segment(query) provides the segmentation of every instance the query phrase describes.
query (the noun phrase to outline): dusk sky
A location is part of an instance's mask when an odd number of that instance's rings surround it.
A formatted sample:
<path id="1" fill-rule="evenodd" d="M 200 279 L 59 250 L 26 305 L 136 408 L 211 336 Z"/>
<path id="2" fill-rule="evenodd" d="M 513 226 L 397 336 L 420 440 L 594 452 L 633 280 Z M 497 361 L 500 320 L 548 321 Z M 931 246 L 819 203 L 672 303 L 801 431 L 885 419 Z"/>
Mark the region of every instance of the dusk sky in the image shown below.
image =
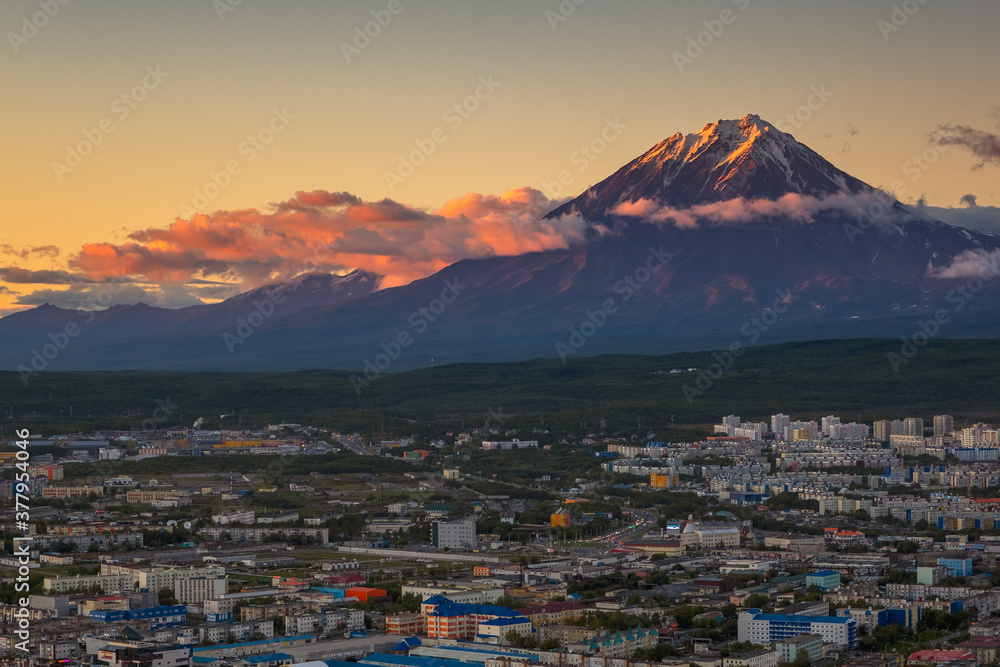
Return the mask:
<path id="1" fill-rule="evenodd" d="M 1000 206 L 1000 39 L 1000 4 L 992 0 L 841 0 L 582 1 L 578 0 L 409 0 L 260 2 L 252 0 L 108 1 L 8 0 L 0 8 L 6 43 L 0 52 L 6 128 L 2 140 L 5 205 L 0 229 L 0 312 L 9 313 L 47 302 L 78 308 L 107 279 L 124 280 L 113 300 L 174 307 L 218 300 L 245 289 L 307 270 L 344 271 L 359 267 L 385 274 L 394 285 L 427 275 L 459 259 L 560 247 L 580 237 L 575 222 L 537 224 L 551 201 L 577 194 L 671 134 L 696 132 L 708 122 L 754 113 L 784 129 L 846 171 L 875 186 L 895 190 L 901 202 L 960 208 Z M 956 139 L 942 151 L 934 139 L 944 133 Z"/>

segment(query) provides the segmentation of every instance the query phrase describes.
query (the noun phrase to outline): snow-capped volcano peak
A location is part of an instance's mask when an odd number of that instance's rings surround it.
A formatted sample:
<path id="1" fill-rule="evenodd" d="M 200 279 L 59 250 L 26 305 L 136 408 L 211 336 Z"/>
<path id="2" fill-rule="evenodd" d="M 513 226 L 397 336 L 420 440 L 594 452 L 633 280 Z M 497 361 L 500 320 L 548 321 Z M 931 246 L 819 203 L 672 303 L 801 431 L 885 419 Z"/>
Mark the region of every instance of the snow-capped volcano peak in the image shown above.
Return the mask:
<path id="1" fill-rule="evenodd" d="M 603 218 L 606 212 L 621 203 L 647 199 L 680 208 L 738 198 L 753 199 L 777 199 L 786 194 L 795 193 L 820 197 L 839 193 L 854 194 L 873 190 L 870 186 L 838 169 L 814 151 L 758 116 L 752 114 L 736 120 L 721 120 L 705 125 L 700 132 L 685 134 L 678 133 L 662 141 L 575 200 L 552 212 L 558 214 L 574 210 L 591 219 Z"/>

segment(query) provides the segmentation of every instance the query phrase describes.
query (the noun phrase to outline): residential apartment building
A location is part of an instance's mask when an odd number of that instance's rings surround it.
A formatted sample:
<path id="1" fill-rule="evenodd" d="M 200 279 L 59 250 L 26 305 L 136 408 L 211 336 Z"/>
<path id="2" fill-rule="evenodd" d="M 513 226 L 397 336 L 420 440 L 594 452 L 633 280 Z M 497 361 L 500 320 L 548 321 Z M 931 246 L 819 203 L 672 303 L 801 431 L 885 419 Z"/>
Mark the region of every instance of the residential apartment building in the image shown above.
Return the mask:
<path id="1" fill-rule="evenodd" d="M 199 605 L 208 600 L 216 599 L 227 592 L 227 578 L 221 575 L 213 577 L 177 577 L 174 581 L 174 597 L 180 603 L 188 605 Z"/>
<path id="2" fill-rule="evenodd" d="M 130 575 L 78 575 L 70 576 L 45 577 L 43 581 L 43 587 L 46 593 L 57 594 L 78 590 L 82 591 L 91 589 L 95 587 L 105 594 L 121 591 L 131 591 L 135 586 L 133 579 Z"/>
<path id="3" fill-rule="evenodd" d="M 776 667 L 779 662 L 779 655 L 777 651 L 765 649 L 723 658 L 722 667 Z"/>
<path id="4" fill-rule="evenodd" d="M 305 634 L 316 634 L 324 632 L 361 630 L 365 627 L 363 610 L 339 609 L 326 611 L 284 616 L 286 634 L 298 635 Z"/>
<path id="5" fill-rule="evenodd" d="M 933 436 L 939 436 L 948 435 L 954 433 L 954 418 L 950 415 L 938 415 L 933 418 Z"/>
<path id="6" fill-rule="evenodd" d="M 220 566 L 208 566 L 200 568 L 178 569 L 143 569 L 132 572 L 138 588 L 146 588 L 150 590 L 157 591 L 163 588 L 173 588 L 176 581 L 181 579 L 196 578 L 213 578 L 225 575 L 225 568 Z"/>
<path id="7" fill-rule="evenodd" d="M 64 499 L 78 497 L 86 497 L 92 494 L 100 496 L 104 494 L 104 487 L 101 485 L 93 486 L 47 486 L 42 489 L 42 497 L 48 499 Z"/>
<path id="8" fill-rule="evenodd" d="M 924 437 L 924 424 L 922 418 L 911 417 L 904 419 L 903 424 L 904 424 L 903 431 L 904 435 Z"/>
<path id="9" fill-rule="evenodd" d="M 779 662 L 794 662 L 798 655 L 799 651 L 805 650 L 809 655 L 810 659 L 815 663 L 820 661 L 823 656 L 823 637 L 816 634 L 801 634 L 776 642 L 774 646 Z"/>
<path id="10" fill-rule="evenodd" d="M 270 537 L 287 539 L 292 538 L 300 538 L 311 544 L 324 545 L 329 542 L 329 528 L 301 527 L 261 527 L 238 524 L 232 525 L 204 528 L 200 533 L 211 540 L 219 540 L 225 538 L 232 541 L 241 542 L 259 543 Z"/>
<path id="11" fill-rule="evenodd" d="M 64 470 L 62 464 L 56 464 L 44 463 L 36 465 L 28 465 L 27 470 L 29 478 L 44 477 L 50 482 L 60 481 L 64 479 Z"/>
<path id="12" fill-rule="evenodd" d="M 590 654 L 606 658 L 625 659 L 639 649 L 648 649 L 656 646 L 659 640 L 658 632 L 654 629 L 637 628 L 627 631 L 617 632 L 591 638 L 568 646 L 566 650 L 570 653 Z M 772 664 L 766 667 L 774 667 Z"/>
<path id="13" fill-rule="evenodd" d="M 187 491 L 175 490 L 128 490 L 125 495 L 126 502 L 131 503 L 150 503 L 155 500 L 160 500 L 178 497 L 187 497 L 191 494 Z"/>
<path id="14" fill-rule="evenodd" d="M 426 634 L 426 622 L 423 613 L 414 613 L 402 612 L 386 617 L 386 633 L 396 635 L 405 635 L 409 636 Z"/>
<path id="15" fill-rule="evenodd" d="M 217 644 L 233 643 L 229 640 L 237 642 L 251 641 L 255 639 L 274 639 L 274 625 L 271 619 L 252 621 L 236 621 L 229 623 L 206 623 L 199 625 L 197 629 L 199 642 L 210 641 Z"/>
<path id="16" fill-rule="evenodd" d="M 873 435 L 874 439 L 883 442 L 889 442 L 891 435 L 904 435 L 904 423 L 899 420 L 880 420 L 873 423 Z"/>
<path id="17" fill-rule="evenodd" d="M 565 623 L 568 620 L 579 618 L 587 608 L 579 603 L 564 601 L 554 601 L 544 605 L 522 608 L 517 611 L 527 617 L 535 629 L 545 626 Z"/>
<path id="18" fill-rule="evenodd" d="M 251 525 L 255 523 L 255 512 L 252 510 L 238 510 L 226 513 L 213 515 L 212 520 L 219 525 L 225 525 L 237 523 L 242 524 Z"/>
<path id="19" fill-rule="evenodd" d="M 437 521 L 432 522 L 432 543 L 435 549 L 475 549 L 478 545 L 476 533 L 476 523 L 474 518 L 451 522 Z"/>

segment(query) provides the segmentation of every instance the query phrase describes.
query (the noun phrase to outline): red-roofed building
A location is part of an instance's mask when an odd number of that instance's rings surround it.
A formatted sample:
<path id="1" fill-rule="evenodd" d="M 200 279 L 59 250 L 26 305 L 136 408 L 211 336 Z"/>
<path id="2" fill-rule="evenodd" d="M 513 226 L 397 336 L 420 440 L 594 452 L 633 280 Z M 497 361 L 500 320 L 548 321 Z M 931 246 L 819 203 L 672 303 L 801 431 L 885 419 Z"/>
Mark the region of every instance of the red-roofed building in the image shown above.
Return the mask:
<path id="1" fill-rule="evenodd" d="M 906 663 L 907 667 L 920 666 L 929 666 L 946 665 L 960 662 L 967 661 L 972 665 L 975 661 L 975 657 L 972 651 L 954 650 L 924 650 L 910 654 L 907 658 Z"/>
<path id="2" fill-rule="evenodd" d="M 308 590 L 310 586 L 309 582 L 295 578 L 292 578 L 276 583 L 277 588 L 284 592 L 292 592 L 304 590 Z"/>

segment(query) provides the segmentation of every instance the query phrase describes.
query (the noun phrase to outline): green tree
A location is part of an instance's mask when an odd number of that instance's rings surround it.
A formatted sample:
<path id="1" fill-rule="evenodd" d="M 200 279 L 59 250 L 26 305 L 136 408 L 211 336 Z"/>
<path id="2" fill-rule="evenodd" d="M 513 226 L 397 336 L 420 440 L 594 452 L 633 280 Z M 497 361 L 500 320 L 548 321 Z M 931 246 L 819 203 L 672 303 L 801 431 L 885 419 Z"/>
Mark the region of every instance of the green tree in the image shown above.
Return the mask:
<path id="1" fill-rule="evenodd" d="M 704 608 L 699 606 L 685 605 L 676 609 L 674 613 L 675 622 L 677 622 L 679 627 L 683 629 L 692 628 L 694 617 L 698 614 L 705 610 Z"/>
<path id="2" fill-rule="evenodd" d="M 791 663 L 793 667 L 811 667 L 812 663 L 812 660 L 809 653 L 806 649 L 801 649 L 797 652 L 795 660 Z"/>
<path id="3" fill-rule="evenodd" d="M 276 636 L 280 636 L 285 634 L 285 622 L 283 617 L 276 614 L 271 617 L 273 624 L 274 632 Z"/>
<path id="4" fill-rule="evenodd" d="M 168 587 L 165 587 L 158 590 L 158 601 L 160 605 L 168 606 L 177 604 L 177 600 L 174 596 L 174 590 Z"/>

